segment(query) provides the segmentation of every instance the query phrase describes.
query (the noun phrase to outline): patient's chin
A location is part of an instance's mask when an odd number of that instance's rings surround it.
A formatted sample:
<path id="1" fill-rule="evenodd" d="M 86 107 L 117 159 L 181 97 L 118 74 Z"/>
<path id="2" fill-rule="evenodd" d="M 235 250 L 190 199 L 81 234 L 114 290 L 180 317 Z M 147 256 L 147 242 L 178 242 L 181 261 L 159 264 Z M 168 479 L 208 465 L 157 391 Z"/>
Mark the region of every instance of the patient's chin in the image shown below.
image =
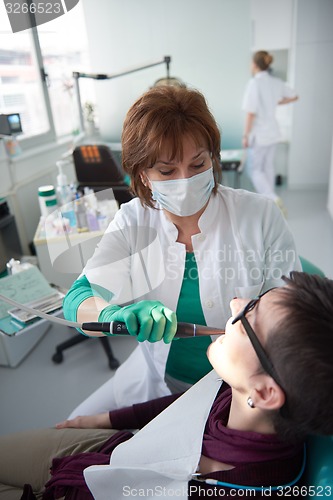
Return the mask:
<path id="1" fill-rule="evenodd" d="M 214 351 L 215 341 L 210 344 L 209 345 L 206 352 L 207 357 L 212 366 L 214 367 Z"/>

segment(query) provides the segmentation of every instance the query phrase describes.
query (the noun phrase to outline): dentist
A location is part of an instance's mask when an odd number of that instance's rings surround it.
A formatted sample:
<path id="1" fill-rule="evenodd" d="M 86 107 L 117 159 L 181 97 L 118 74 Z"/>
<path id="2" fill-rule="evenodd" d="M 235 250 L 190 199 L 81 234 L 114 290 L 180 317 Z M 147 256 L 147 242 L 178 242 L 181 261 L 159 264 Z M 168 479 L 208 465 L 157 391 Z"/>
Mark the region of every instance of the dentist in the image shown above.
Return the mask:
<path id="1" fill-rule="evenodd" d="M 124 171 L 130 176 L 132 190 L 136 197 L 121 207 L 77 281 L 71 287 L 64 300 L 64 315 L 68 319 L 80 322 L 123 320 L 130 332 L 140 342 L 127 360 L 119 367 L 114 376 L 77 408 L 70 416 L 94 414 L 186 390 L 211 370 L 206 354 L 211 338 L 178 339 L 172 342 L 178 320 L 216 327 L 224 326 L 228 318 L 229 301 L 234 297 L 252 297 L 272 287 L 282 285 L 281 277 L 300 267 L 292 235 L 274 202 L 257 194 L 221 186 L 220 133 L 203 95 L 195 89 L 161 86 L 149 90 L 132 105 L 125 119 L 122 136 L 122 158 Z M 95 337 L 101 333 L 88 332 Z"/>

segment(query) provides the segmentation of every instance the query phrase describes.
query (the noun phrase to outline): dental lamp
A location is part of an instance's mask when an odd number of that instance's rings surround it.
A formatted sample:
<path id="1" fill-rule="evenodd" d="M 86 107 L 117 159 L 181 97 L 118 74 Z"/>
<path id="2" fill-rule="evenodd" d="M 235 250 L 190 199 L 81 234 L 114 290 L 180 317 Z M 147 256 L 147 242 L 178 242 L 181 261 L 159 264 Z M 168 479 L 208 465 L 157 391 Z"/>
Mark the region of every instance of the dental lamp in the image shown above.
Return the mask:
<path id="1" fill-rule="evenodd" d="M 163 60 L 144 65 L 138 67 L 130 68 L 126 70 L 119 73 L 111 74 L 86 73 L 80 72 L 73 72 L 74 84 L 75 91 L 79 113 L 79 123 L 81 131 L 85 130 L 82 108 L 81 103 L 81 99 L 79 83 L 79 78 L 85 78 L 97 80 L 108 80 L 120 77 L 139 71 L 163 64 L 166 64 L 166 73 L 167 71 L 166 81 L 171 80 L 169 72 L 170 68 L 171 56 L 164 56 Z"/>

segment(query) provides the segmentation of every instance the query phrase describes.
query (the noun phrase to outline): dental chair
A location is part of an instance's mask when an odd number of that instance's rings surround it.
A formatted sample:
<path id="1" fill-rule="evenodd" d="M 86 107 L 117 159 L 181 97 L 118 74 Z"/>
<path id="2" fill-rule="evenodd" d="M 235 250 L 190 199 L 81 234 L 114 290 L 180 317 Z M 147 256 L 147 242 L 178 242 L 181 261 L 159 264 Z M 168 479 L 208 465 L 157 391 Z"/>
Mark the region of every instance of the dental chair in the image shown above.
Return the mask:
<path id="1" fill-rule="evenodd" d="M 300 257 L 301 264 L 302 268 L 302 271 L 309 274 L 314 274 L 323 277 L 325 277 L 325 275 L 323 271 L 311 262 L 303 257 Z"/>
<path id="2" fill-rule="evenodd" d="M 308 438 L 307 447 L 306 483 L 307 489 L 306 494 L 308 499 L 313 498 L 333 498 L 333 436 L 312 436 Z M 304 494 L 303 498 L 306 497 Z"/>
<path id="3" fill-rule="evenodd" d="M 303 498 L 329 498 L 333 497 L 333 436 L 309 436 L 307 443 L 307 462 L 305 475 L 306 479 L 306 491 L 305 488 Z M 304 258 L 300 257 L 303 272 L 314 274 L 324 277 L 324 272 L 311 262 Z M 300 488 L 299 493 L 302 492 Z"/>

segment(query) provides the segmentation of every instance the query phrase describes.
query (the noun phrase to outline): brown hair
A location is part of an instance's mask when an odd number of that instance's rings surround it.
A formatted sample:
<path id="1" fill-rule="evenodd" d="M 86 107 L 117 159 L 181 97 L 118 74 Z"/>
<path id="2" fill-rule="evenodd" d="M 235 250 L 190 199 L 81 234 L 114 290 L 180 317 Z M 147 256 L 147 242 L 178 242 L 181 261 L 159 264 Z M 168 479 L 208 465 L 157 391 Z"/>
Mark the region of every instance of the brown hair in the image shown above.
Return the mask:
<path id="1" fill-rule="evenodd" d="M 277 302 L 287 312 L 270 333 L 266 345 L 267 352 L 279 376 L 286 395 L 286 411 L 281 411 L 273 415 L 273 420 L 277 434 L 289 440 L 303 438 L 309 434 L 333 434 L 333 365 L 332 361 L 333 345 L 333 281 L 329 279 L 298 272 L 292 272 L 290 279 L 284 278 L 288 286 L 281 288 Z"/>
<path id="2" fill-rule="evenodd" d="M 273 61 L 273 56 L 266 51 L 257 51 L 253 56 L 253 61 L 259 69 L 263 71 L 267 70 L 272 63 Z"/>
<path id="3" fill-rule="evenodd" d="M 221 179 L 220 154 L 220 133 L 215 120 L 208 108 L 205 98 L 199 91 L 182 87 L 170 86 L 159 86 L 151 89 L 144 94 L 132 105 L 127 114 L 124 122 L 122 136 L 122 160 L 124 171 L 131 177 L 131 188 L 134 194 L 139 197 L 144 206 L 154 207 L 150 189 L 143 184 L 140 173 L 155 163 L 164 147 L 169 145 L 171 155 L 170 160 L 176 159 L 182 160 L 183 154 L 183 140 L 185 136 L 190 136 L 198 146 L 206 146 L 212 155 L 215 183 L 214 192 L 216 192 L 217 184 Z"/>

